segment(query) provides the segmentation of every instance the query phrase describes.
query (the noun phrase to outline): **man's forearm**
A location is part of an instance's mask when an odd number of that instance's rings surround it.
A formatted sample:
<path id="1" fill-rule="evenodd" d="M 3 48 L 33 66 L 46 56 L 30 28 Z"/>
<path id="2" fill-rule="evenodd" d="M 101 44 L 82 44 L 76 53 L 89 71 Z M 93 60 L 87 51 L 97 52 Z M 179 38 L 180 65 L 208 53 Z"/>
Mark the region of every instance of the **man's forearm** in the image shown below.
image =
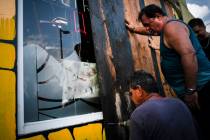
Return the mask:
<path id="1" fill-rule="evenodd" d="M 182 55 L 181 61 L 184 73 L 185 83 L 185 87 L 188 88 L 196 89 L 197 84 L 196 86 L 197 73 L 198 69 L 196 54 L 194 53 L 189 53 L 191 54 L 187 54 L 183 56 Z"/>
<path id="2" fill-rule="evenodd" d="M 133 27 L 133 30 L 131 30 L 135 33 L 145 35 L 150 35 L 150 33 L 145 29 L 147 28 L 141 27 Z"/>
<path id="3" fill-rule="evenodd" d="M 149 31 L 144 27 L 138 27 L 140 26 L 136 27 L 133 27 L 129 28 L 130 31 L 137 34 L 145 35 L 158 36 L 160 36 L 156 33 L 153 33 Z"/>

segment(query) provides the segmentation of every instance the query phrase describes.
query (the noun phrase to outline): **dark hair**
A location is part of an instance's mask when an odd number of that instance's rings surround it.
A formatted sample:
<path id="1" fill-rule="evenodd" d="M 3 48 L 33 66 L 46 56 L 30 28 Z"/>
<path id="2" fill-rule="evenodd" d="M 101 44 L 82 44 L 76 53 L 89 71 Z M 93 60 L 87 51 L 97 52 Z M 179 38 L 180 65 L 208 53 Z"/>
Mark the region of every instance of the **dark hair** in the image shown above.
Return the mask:
<path id="1" fill-rule="evenodd" d="M 188 25 L 192 28 L 196 26 L 206 27 L 205 26 L 205 25 L 203 21 L 201 20 L 203 19 L 198 18 L 195 18 L 191 19 L 188 23 Z"/>
<path id="2" fill-rule="evenodd" d="M 131 77 L 129 82 L 129 86 L 132 88 L 134 88 L 138 86 L 142 86 L 140 87 L 148 93 L 150 93 L 154 92 L 158 93 L 157 83 L 156 82 L 154 78 L 151 74 L 148 73 L 143 70 L 138 71 L 134 72 L 134 73 Z"/>
<path id="3" fill-rule="evenodd" d="M 158 15 L 156 15 L 157 13 L 163 16 L 165 16 L 166 15 L 160 7 L 154 4 L 150 4 L 152 5 L 149 5 L 145 7 L 141 10 L 139 14 L 138 19 L 140 22 L 142 20 L 142 16 L 145 15 L 149 18 L 154 18 Z"/>

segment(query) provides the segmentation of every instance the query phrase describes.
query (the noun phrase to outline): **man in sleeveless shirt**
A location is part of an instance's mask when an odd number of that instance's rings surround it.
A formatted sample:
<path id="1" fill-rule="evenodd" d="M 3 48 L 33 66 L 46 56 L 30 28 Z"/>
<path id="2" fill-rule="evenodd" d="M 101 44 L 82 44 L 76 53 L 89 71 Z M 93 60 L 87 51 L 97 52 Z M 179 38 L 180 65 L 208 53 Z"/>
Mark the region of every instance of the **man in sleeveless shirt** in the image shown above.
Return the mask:
<path id="1" fill-rule="evenodd" d="M 162 71 L 166 79 L 169 84 L 173 89 L 178 97 L 184 101 L 188 106 L 193 114 L 199 125 L 205 138 L 209 140 L 210 136 L 209 129 L 210 131 L 210 97 L 210 63 L 205 55 L 199 42 L 196 36 L 192 30 L 188 25 L 181 21 L 173 19 L 169 17 L 163 12 L 161 8 L 153 4 L 147 6 L 142 9 L 137 20 L 141 21 L 144 27 L 135 27 L 127 22 L 126 23 L 127 28 L 134 33 L 145 34 L 151 34 L 160 35 L 160 45 L 161 65 Z"/>
<path id="2" fill-rule="evenodd" d="M 130 83 L 130 97 L 131 99 L 137 107 L 133 112 L 130 119 L 130 140 L 198 140 L 198 137 L 195 125 L 191 114 L 189 110 L 185 104 L 181 101 L 175 98 L 169 97 L 161 97 L 158 93 L 157 83 L 156 82 L 152 75 L 146 72 L 141 70 L 142 71 L 137 71 L 131 76 Z"/>
<path id="3" fill-rule="evenodd" d="M 196 34 L 200 43 L 201 44 L 204 51 L 209 60 L 210 60 L 210 32 L 209 34 L 206 30 L 206 27 L 203 21 L 201 20 L 203 19 L 198 18 L 195 18 L 191 19 L 188 23 L 188 24 L 193 30 Z"/>

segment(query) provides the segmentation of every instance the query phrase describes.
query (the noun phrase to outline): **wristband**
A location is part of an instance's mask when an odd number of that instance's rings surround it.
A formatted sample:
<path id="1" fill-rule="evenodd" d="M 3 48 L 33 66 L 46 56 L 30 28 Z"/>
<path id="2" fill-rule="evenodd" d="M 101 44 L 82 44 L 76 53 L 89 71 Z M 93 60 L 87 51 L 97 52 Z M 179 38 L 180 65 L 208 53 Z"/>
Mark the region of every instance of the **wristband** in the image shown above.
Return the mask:
<path id="1" fill-rule="evenodd" d="M 186 88 L 185 91 L 186 96 L 187 95 L 191 95 L 195 92 L 197 92 L 197 90 L 192 88 Z"/>

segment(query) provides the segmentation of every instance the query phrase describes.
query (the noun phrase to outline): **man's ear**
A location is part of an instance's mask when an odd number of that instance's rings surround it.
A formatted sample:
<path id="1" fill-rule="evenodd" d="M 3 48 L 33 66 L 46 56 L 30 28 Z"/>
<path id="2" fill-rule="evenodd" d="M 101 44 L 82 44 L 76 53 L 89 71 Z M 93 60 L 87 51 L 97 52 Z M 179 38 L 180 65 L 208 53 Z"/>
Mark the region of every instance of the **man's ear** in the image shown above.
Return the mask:
<path id="1" fill-rule="evenodd" d="M 143 91 L 141 87 L 138 87 L 138 92 L 136 92 L 136 93 L 138 97 L 142 97 L 143 95 Z"/>

